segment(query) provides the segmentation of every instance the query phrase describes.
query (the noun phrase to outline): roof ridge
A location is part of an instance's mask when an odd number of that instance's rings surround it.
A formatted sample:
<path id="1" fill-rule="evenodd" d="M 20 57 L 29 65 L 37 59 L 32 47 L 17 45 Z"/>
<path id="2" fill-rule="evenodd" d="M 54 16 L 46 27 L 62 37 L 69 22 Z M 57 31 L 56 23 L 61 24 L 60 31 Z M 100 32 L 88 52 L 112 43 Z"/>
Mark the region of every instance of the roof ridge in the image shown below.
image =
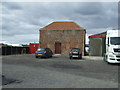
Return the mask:
<path id="1" fill-rule="evenodd" d="M 76 23 L 73 21 L 55 21 L 52 23 L 58 23 L 56 22 L 60 23 L 67 22 L 71 22 Z"/>

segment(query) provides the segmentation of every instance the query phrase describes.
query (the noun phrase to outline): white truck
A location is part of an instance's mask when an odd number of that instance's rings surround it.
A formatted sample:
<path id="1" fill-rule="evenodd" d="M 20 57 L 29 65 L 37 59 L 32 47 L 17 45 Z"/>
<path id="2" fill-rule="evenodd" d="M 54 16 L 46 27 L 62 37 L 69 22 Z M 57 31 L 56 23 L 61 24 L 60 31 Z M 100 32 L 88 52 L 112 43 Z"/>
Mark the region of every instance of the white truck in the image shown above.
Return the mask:
<path id="1" fill-rule="evenodd" d="M 106 52 L 104 56 L 104 60 L 108 62 L 109 63 L 120 63 L 120 30 L 108 30 L 106 34 Z"/>

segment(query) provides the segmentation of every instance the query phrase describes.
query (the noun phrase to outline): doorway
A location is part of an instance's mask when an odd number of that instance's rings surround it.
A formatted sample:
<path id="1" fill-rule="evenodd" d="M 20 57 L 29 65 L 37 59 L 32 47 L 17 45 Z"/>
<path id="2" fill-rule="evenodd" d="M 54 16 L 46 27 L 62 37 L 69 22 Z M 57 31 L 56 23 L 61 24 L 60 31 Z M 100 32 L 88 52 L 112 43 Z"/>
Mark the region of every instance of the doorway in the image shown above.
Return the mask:
<path id="1" fill-rule="evenodd" d="M 55 42 L 55 54 L 61 54 L 61 43 L 59 42 Z"/>

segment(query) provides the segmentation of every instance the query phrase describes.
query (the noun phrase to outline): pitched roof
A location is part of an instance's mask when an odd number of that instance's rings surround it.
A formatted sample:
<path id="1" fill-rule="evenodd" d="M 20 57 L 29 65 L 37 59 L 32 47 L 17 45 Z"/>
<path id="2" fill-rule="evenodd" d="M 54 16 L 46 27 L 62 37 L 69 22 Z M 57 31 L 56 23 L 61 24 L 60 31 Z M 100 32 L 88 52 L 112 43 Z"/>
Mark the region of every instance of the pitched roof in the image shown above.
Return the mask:
<path id="1" fill-rule="evenodd" d="M 53 22 L 46 26 L 40 29 L 43 30 L 79 30 L 84 28 L 80 27 L 77 23 L 74 22 L 65 21 L 61 22 Z"/>

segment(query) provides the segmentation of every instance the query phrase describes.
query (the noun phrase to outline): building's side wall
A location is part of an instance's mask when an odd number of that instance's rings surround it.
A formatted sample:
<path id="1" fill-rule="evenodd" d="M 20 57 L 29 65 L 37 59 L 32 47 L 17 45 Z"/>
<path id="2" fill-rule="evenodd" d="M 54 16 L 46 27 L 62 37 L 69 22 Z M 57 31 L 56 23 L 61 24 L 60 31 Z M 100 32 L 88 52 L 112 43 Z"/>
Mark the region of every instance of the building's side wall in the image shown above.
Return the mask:
<path id="1" fill-rule="evenodd" d="M 40 30 L 40 41 L 41 47 L 49 47 L 53 52 L 54 54 L 55 52 L 55 42 L 61 42 L 61 54 L 67 55 L 69 54 L 69 50 L 72 48 L 80 48 L 83 52 L 84 55 L 84 51 L 85 37 L 85 30 Z"/>
<path id="2" fill-rule="evenodd" d="M 89 38 L 89 48 L 90 52 L 89 52 L 91 56 L 103 56 L 105 52 L 106 48 L 105 43 L 106 38 Z M 91 36 L 106 36 L 106 32 L 102 32 L 104 33 L 101 33 L 93 35 Z"/>
<path id="3" fill-rule="evenodd" d="M 102 39 L 96 38 L 90 38 L 90 46 L 89 44 L 90 51 L 90 55 L 95 56 L 102 56 Z"/>

